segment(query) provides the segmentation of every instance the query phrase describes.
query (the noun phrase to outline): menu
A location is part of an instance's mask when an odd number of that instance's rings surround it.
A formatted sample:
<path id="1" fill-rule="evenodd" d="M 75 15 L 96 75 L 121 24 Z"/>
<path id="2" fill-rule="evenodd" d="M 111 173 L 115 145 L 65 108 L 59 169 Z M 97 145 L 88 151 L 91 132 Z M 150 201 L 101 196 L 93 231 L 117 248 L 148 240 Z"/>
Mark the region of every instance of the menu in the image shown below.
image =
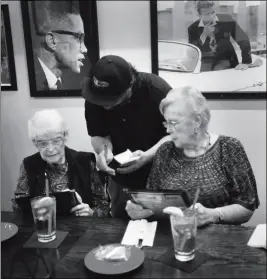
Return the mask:
<path id="1" fill-rule="evenodd" d="M 163 215 L 163 209 L 169 206 L 179 207 L 183 209 L 189 207 L 190 203 L 187 192 L 183 190 L 163 190 L 159 191 L 143 190 L 138 190 L 136 191 L 128 189 L 124 189 L 124 191 L 129 197 L 132 202 L 142 205 L 145 208 L 150 209 L 157 215 Z"/>

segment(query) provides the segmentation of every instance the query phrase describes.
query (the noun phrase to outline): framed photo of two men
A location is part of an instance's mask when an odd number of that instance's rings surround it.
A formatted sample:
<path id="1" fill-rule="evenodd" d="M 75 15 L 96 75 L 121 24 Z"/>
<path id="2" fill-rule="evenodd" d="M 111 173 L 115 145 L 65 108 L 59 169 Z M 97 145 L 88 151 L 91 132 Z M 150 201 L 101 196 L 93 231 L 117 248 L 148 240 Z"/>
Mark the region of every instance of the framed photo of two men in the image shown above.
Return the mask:
<path id="1" fill-rule="evenodd" d="M 205 0 L 179 1 L 155 1 L 150 1 L 151 21 L 152 71 L 162 77 L 173 87 L 191 85 L 201 90 L 208 99 L 266 99 L 266 1 L 209 1 Z"/>
<path id="2" fill-rule="evenodd" d="M 81 90 L 83 78 L 89 74 L 90 67 L 99 59 L 99 51 L 96 0 L 84 1 L 83 0 L 77 1 L 68 0 L 32 1 L 21 0 L 22 14 L 27 60 L 30 88 L 30 93 L 32 97 L 62 97 L 81 96 Z"/>

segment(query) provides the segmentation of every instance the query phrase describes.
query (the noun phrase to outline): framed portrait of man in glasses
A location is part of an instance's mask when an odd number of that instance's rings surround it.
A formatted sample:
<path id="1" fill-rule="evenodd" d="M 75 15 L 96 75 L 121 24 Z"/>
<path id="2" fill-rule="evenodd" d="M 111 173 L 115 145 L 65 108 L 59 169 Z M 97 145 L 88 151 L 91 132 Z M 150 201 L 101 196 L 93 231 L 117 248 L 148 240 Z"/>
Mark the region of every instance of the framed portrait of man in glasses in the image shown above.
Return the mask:
<path id="1" fill-rule="evenodd" d="M 88 75 L 91 65 L 95 63 L 99 58 L 98 30 L 97 21 L 96 1 L 72 1 L 68 0 L 28 1 L 22 0 L 21 3 L 25 41 L 31 98 L 32 97 L 66 97 L 81 96 L 81 90 L 83 78 Z"/>

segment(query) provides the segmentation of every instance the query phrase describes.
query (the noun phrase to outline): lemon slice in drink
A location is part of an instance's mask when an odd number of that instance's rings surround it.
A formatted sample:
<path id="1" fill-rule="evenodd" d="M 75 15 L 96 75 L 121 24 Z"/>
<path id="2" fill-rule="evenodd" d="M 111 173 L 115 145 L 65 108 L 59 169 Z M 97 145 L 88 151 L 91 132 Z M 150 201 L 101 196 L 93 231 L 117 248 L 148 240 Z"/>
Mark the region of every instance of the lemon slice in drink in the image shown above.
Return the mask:
<path id="1" fill-rule="evenodd" d="M 174 215 L 182 216 L 184 215 L 182 210 L 180 208 L 171 206 L 169 207 L 167 207 L 163 209 L 163 212 L 167 214 Z"/>
<path id="2" fill-rule="evenodd" d="M 44 197 L 40 199 L 35 202 L 34 207 L 37 208 L 43 207 L 47 207 L 53 204 L 54 201 L 53 198 L 49 197 Z"/>

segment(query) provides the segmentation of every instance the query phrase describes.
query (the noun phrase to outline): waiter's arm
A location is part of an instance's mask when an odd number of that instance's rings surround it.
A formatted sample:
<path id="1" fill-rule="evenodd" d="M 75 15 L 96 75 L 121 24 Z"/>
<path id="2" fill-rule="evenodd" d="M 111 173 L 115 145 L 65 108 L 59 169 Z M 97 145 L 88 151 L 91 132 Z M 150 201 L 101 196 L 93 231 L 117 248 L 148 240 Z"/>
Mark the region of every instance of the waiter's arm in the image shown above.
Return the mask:
<path id="1" fill-rule="evenodd" d="M 99 154 L 107 145 L 108 149 L 112 151 L 113 149 L 113 147 L 109 136 L 106 137 L 94 136 L 92 137 L 91 138 L 91 143 L 96 153 Z"/>
<path id="2" fill-rule="evenodd" d="M 115 170 L 111 169 L 108 165 L 113 159 L 113 152 L 112 154 L 113 147 L 110 139 L 108 135 L 109 135 L 108 116 L 106 111 L 101 107 L 97 106 L 85 101 L 85 117 L 87 128 L 88 134 L 91 138 L 91 143 L 96 153 L 98 154 L 97 159 L 97 165 L 100 170 L 108 173 L 111 175 L 115 175 Z"/>
<path id="3" fill-rule="evenodd" d="M 154 157 L 159 147 L 164 143 L 168 141 L 171 141 L 171 136 L 169 135 L 167 135 L 160 140 L 153 146 L 145 152 L 147 156 L 147 163 L 153 160 Z"/>

